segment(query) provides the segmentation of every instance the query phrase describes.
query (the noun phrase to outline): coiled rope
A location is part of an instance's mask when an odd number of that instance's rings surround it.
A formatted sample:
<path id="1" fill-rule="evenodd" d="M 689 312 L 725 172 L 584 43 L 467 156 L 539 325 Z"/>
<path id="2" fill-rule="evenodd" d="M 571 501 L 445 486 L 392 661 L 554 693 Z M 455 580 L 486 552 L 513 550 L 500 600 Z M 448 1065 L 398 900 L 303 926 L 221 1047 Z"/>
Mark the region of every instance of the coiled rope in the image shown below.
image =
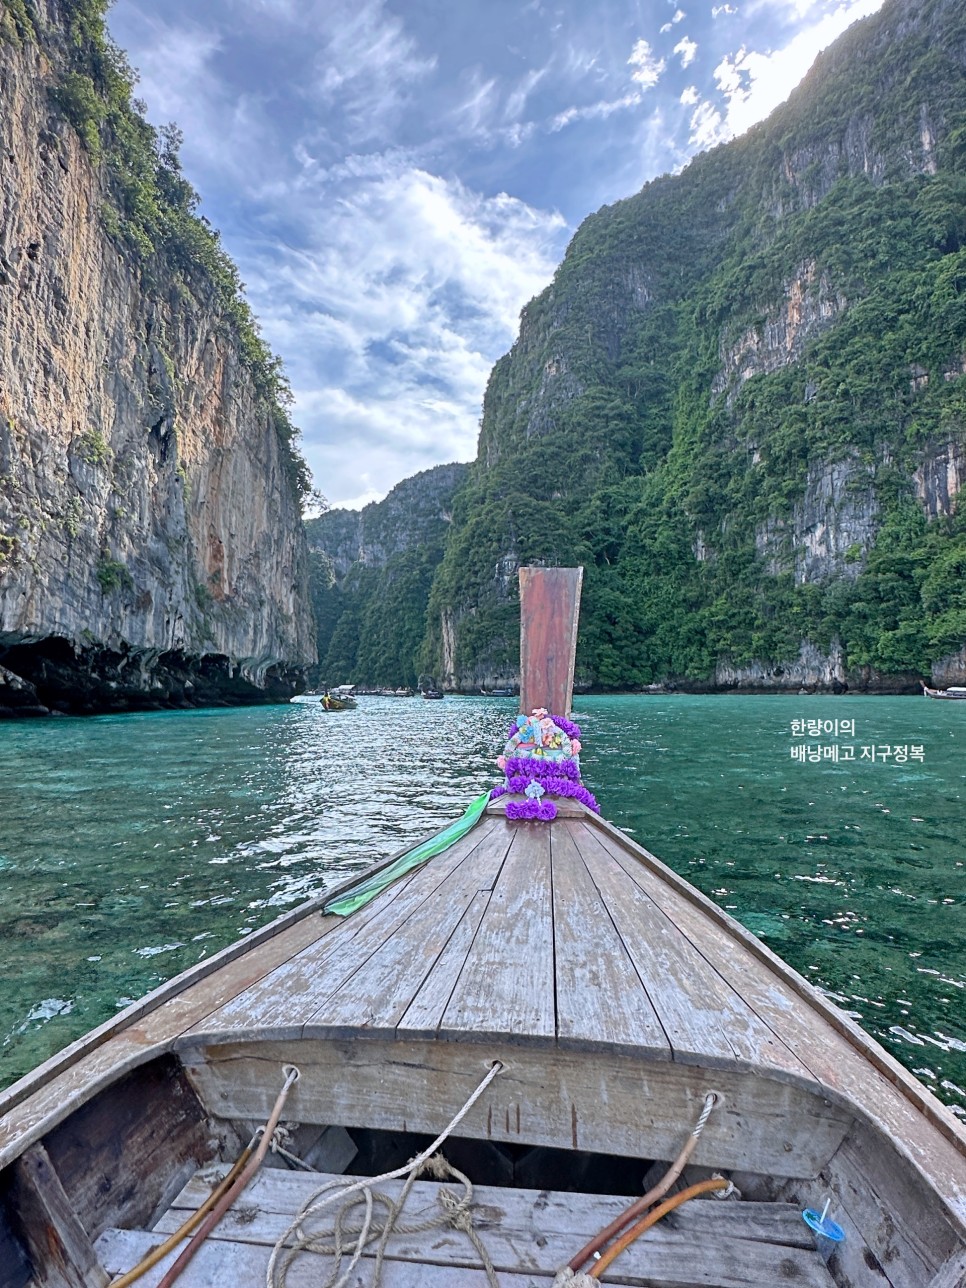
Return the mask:
<path id="1" fill-rule="evenodd" d="M 504 1066 L 496 1060 L 467 1101 L 438 1137 L 409 1163 L 374 1178 L 366 1178 L 346 1184 L 338 1180 L 329 1181 L 309 1197 L 273 1247 L 266 1273 L 266 1288 L 285 1288 L 288 1270 L 299 1255 L 309 1252 L 334 1258 L 333 1268 L 321 1288 L 343 1288 L 368 1246 L 377 1241 L 373 1288 L 379 1284 L 387 1242 L 392 1233 L 416 1234 L 447 1224 L 466 1233 L 479 1256 L 491 1288 L 499 1288 L 492 1263 L 473 1226 L 469 1211 L 473 1191 L 469 1180 L 441 1157 L 434 1157 Z M 402 1225 L 399 1219 L 416 1178 L 427 1171 L 440 1179 L 449 1177 L 460 1181 L 465 1189 L 460 1199 L 445 1189 L 438 1194 L 443 1213 L 411 1225 Z M 406 1181 L 396 1203 L 374 1190 L 376 1185 L 406 1176 Z M 325 1226 L 308 1229 L 310 1221 L 319 1221 L 325 1212 Z M 385 1210 L 385 1218 L 375 1218 L 376 1205 Z M 352 1212 L 363 1209 L 361 1219 L 350 1220 Z M 343 1271 L 342 1263 L 348 1254 L 350 1261 Z"/>

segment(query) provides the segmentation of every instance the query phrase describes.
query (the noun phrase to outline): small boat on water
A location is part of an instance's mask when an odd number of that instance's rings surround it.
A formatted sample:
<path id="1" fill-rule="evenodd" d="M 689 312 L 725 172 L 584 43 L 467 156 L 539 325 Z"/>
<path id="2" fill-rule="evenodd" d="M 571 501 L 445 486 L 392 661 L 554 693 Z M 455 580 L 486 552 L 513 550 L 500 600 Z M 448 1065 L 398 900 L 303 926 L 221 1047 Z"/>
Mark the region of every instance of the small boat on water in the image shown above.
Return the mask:
<path id="1" fill-rule="evenodd" d="M 163 986 L 51 1059 L 0 1096 L 0 1281 L 4 1288 L 120 1288 L 138 1279 L 146 1288 L 342 1284 L 349 1288 L 574 1288 L 601 1283 L 632 1288 L 959 1288 L 966 1284 L 966 1131 L 935 1097 L 844 1014 L 721 909 L 598 814 L 579 778 L 579 732 L 569 718 L 580 570 L 521 569 L 523 707 L 506 742 L 502 796 L 483 795 L 450 827 L 284 916 Z"/>
<path id="2" fill-rule="evenodd" d="M 509 697 L 513 696 L 513 689 L 508 687 L 488 689 L 481 688 L 480 692 L 483 696 L 492 697 Z"/>
<path id="3" fill-rule="evenodd" d="M 320 699 L 323 709 L 327 711 L 340 711 L 354 709 L 358 704 L 354 694 L 354 685 L 344 684 L 325 692 Z"/>
<path id="4" fill-rule="evenodd" d="M 958 686 L 951 686 L 944 690 L 936 689 L 931 688 L 922 683 L 923 694 L 928 697 L 938 699 L 942 699 L 961 700 L 966 699 L 966 687 Z"/>

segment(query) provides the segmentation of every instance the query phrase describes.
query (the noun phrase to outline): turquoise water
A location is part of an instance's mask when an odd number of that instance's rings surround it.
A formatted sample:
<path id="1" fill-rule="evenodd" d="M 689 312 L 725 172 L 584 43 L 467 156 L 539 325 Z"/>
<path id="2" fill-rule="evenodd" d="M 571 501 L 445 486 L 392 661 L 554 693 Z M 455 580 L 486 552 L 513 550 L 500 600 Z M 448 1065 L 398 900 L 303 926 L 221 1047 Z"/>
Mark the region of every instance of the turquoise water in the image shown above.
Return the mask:
<path id="1" fill-rule="evenodd" d="M 370 862 L 432 831 L 496 778 L 492 766 L 515 708 L 513 700 L 362 698 L 355 712 L 327 714 L 308 700 L 269 708 L 160 713 L 0 724 L 0 968 L 0 1086 L 10 1081 L 156 984 Z M 966 776 L 966 705 L 903 698 L 669 697 L 582 698 L 575 704 L 584 732 L 583 775 L 609 817 L 717 901 L 852 1014 L 957 1112 L 966 1113 L 966 858 L 962 841 Z M 791 728 L 794 720 L 855 721 L 855 731 L 798 737 Z M 855 761 L 792 759 L 792 747 L 854 748 Z M 906 761 L 860 759 L 862 746 L 910 748 Z"/>

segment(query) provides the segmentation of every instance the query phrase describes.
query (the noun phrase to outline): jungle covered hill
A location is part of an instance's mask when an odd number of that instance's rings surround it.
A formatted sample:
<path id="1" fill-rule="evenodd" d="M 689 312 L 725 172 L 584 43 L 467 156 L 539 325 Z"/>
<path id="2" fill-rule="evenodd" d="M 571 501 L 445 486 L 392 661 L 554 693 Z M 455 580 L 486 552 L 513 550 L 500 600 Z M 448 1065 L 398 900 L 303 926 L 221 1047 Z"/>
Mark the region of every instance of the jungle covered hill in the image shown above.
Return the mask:
<path id="1" fill-rule="evenodd" d="M 684 687 L 912 689 L 921 675 L 946 684 L 966 677 L 966 518 L 956 502 L 966 474 L 966 8 L 956 0 L 893 0 L 826 50 L 792 97 L 763 124 L 583 222 L 550 286 L 525 308 L 514 348 L 495 365 L 486 392 L 478 452 L 432 540 L 420 546 L 424 563 L 370 582 L 345 574 L 354 598 L 333 601 L 344 610 L 324 652 L 342 679 L 383 683 L 426 670 L 453 688 L 471 689 L 513 678 L 518 658 L 516 568 L 526 563 L 582 563 L 586 568 L 578 666 L 584 684 L 621 690 L 665 682 Z M 397 595 L 396 636 L 366 628 Z"/>
<path id="2" fill-rule="evenodd" d="M 469 465 L 449 463 L 418 474 L 397 485 L 384 500 L 355 511 L 333 509 L 305 523 L 310 552 L 310 587 L 318 634 L 319 680 L 329 685 L 354 682 L 375 686 L 416 686 L 421 669 L 421 652 L 426 631 L 426 611 L 434 576 L 441 562 L 452 517 L 453 497 L 467 479 Z"/>

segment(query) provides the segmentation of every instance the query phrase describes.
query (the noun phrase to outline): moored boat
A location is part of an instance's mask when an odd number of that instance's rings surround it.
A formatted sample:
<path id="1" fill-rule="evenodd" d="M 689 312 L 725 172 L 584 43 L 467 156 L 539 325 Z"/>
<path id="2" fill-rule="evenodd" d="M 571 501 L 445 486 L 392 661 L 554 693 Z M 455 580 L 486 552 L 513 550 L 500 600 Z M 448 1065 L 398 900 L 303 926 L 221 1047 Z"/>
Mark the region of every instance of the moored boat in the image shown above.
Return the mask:
<path id="1" fill-rule="evenodd" d="M 262 1123 L 269 1163 L 298 1158 L 317 1172 L 262 1168 L 204 1240 L 178 1281 L 185 1286 L 325 1283 L 341 1237 L 346 1283 L 394 1288 L 543 1288 L 579 1281 L 670 1288 L 960 1288 L 966 1274 L 966 1134 L 953 1115 L 856 1025 L 718 907 L 595 812 L 578 790 L 579 733 L 568 719 L 579 581 L 569 570 L 521 570 L 523 711 L 507 743 L 504 796 L 481 800 L 442 834 L 289 914 L 178 978 L 51 1060 L 0 1097 L 0 1273 L 6 1286 L 105 1284 L 161 1245 L 218 1186 Z M 180 1243 L 145 1271 L 145 1285 L 167 1284 Z M 517 792 L 516 757 L 526 751 L 540 792 Z M 442 1136 L 443 1162 L 412 1180 L 411 1158 L 423 1159 Z M 361 1200 L 367 1184 L 403 1210 Z M 355 1227 L 366 1224 L 373 1239 L 354 1255 Z M 674 1203 L 674 1216 L 637 1231 Z M 632 1197 L 639 1210 L 620 1224 Z"/>
<path id="2" fill-rule="evenodd" d="M 922 683 L 923 694 L 928 697 L 938 699 L 946 699 L 959 700 L 966 699 L 966 687 L 958 686 L 951 686 L 944 690 L 931 688 Z"/>

